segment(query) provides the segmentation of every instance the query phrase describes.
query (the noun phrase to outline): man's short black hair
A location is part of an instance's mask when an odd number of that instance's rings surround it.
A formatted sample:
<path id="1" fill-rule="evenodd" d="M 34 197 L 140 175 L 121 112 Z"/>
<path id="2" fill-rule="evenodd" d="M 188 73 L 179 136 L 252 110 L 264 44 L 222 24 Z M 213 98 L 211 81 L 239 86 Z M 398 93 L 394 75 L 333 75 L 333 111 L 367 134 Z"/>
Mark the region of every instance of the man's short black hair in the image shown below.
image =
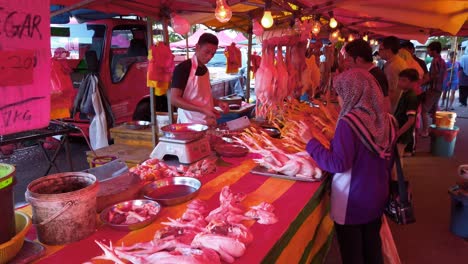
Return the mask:
<path id="1" fill-rule="evenodd" d="M 394 36 L 390 36 L 383 39 L 382 44 L 385 49 L 389 49 L 391 50 L 393 54 L 397 54 L 400 48 L 400 42 L 398 38 Z"/>
<path id="2" fill-rule="evenodd" d="M 434 41 L 430 43 L 427 47 L 427 49 L 435 51 L 439 54 L 441 53 L 442 47 L 441 43 L 438 41 Z"/>
<path id="3" fill-rule="evenodd" d="M 414 44 L 410 41 L 405 41 L 400 44 L 401 48 L 406 48 L 413 51 L 414 50 L 415 50 Z"/>
<path id="4" fill-rule="evenodd" d="M 198 43 L 196 44 L 201 45 L 208 44 L 206 43 L 212 44 L 217 46 L 219 43 L 217 36 L 213 34 L 209 33 L 203 33 L 199 38 Z"/>
<path id="5" fill-rule="evenodd" d="M 367 62 L 372 62 L 373 60 L 372 53 L 372 49 L 368 42 L 367 42 L 362 39 L 357 39 L 350 42 L 345 46 L 345 50 L 347 54 L 351 56 L 355 61 L 357 57 L 360 57 Z"/>
<path id="6" fill-rule="evenodd" d="M 409 79 L 410 81 L 414 82 L 419 80 L 419 75 L 417 70 L 412 68 L 407 68 L 399 73 L 399 77 L 405 77 Z"/>

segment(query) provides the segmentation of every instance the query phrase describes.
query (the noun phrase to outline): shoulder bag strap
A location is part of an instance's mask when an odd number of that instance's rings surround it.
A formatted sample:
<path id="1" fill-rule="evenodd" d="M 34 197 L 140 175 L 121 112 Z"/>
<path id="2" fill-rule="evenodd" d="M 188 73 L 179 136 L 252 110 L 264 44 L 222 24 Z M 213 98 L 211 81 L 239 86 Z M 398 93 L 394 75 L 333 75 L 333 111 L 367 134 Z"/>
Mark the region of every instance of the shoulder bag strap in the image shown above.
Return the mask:
<path id="1" fill-rule="evenodd" d="M 405 181 L 403 173 L 403 171 L 398 150 L 399 149 L 395 148 L 395 158 L 396 166 L 398 181 L 398 186 L 400 202 L 404 204 L 406 204 L 409 202 L 408 199 L 407 186 L 405 185 Z"/>

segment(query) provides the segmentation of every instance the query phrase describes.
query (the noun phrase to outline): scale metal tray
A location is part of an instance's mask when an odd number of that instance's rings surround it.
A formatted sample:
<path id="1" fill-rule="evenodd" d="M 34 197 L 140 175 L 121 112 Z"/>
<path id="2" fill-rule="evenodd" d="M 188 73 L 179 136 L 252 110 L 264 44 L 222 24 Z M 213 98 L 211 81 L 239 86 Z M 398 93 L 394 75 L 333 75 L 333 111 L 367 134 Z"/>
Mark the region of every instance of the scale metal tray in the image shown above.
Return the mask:
<path id="1" fill-rule="evenodd" d="M 252 169 L 251 173 L 260 175 L 284 179 L 297 181 L 312 182 L 317 182 L 322 180 L 320 179 L 309 178 L 299 177 L 290 176 L 283 174 L 269 171 L 269 169 L 259 165 L 258 165 Z"/>

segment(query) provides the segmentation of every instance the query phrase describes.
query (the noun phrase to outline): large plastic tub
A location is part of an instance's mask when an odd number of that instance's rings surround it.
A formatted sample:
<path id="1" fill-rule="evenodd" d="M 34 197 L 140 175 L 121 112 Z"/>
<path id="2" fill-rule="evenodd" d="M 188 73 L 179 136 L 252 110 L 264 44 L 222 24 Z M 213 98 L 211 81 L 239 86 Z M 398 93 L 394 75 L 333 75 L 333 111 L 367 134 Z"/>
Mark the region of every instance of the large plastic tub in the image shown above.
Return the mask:
<path id="1" fill-rule="evenodd" d="M 468 238 L 468 191 L 462 191 L 461 186 L 457 185 L 449 188 L 449 193 L 451 197 L 451 212 L 450 231 L 456 235 L 464 238 Z"/>
<path id="2" fill-rule="evenodd" d="M 444 128 L 436 127 L 435 125 L 431 125 L 430 129 L 431 141 L 431 154 L 435 156 L 450 157 L 453 155 L 456 141 L 456 137 L 460 129 L 456 125 L 452 129 L 448 128 Z"/>

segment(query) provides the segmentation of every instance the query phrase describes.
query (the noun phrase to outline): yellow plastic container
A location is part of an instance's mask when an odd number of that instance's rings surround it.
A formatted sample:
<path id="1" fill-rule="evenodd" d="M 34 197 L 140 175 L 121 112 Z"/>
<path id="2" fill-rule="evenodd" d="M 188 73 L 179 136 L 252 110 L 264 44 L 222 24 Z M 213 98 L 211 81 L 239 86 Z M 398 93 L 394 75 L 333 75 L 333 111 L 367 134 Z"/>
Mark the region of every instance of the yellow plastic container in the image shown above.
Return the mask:
<path id="1" fill-rule="evenodd" d="M 6 263 L 15 257 L 21 249 L 23 245 L 25 237 L 30 228 L 32 224 L 31 218 L 26 214 L 22 212 L 16 211 L 15 214 L 16 230 L 16 234 L 13 238 L 6 242 L 0 245 L 0 264 Z"/>
<path id="2" fill-rule="evenodd" d="M 457 115 L 455 112 L 441 111 L 437 111 L 435 116 L 435 120 L 434 123 L 436 127 L 441 128 L 453 129 L 455 124 L 455 120 Z"/>

